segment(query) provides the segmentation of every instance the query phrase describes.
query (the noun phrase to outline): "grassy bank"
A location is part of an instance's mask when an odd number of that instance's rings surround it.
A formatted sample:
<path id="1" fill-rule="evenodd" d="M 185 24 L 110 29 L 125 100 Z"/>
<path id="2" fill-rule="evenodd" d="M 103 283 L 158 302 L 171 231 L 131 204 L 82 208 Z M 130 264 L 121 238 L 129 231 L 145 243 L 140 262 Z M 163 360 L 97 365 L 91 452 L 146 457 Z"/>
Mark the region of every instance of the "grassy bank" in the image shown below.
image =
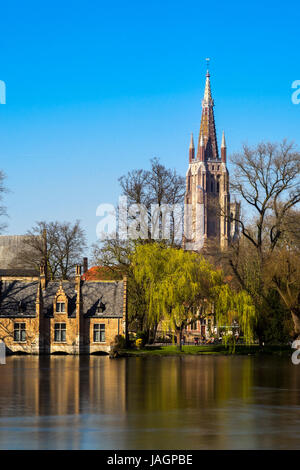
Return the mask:
<path id="1" fill-rule="evenodd" d="M 187 346 L 183 346 L 182 351 L 175 345 L 159 346 L 149 346 L 139 350 L 133 349 L 126 349 L 119 351 L 119 355 L 124 357 L 135 356 L 171 356 L 194 355 L 231 355 L 232 353 L 231 349 L 221 344 L 216 345 Z M 258 345 L 236 345 L 235 351 L 235 355 L 256 355 L 269 354 L 283 356 L 287 356 L 291 354 L 292 350 L 288 345 L 269 345 L 262 347 Z"/>

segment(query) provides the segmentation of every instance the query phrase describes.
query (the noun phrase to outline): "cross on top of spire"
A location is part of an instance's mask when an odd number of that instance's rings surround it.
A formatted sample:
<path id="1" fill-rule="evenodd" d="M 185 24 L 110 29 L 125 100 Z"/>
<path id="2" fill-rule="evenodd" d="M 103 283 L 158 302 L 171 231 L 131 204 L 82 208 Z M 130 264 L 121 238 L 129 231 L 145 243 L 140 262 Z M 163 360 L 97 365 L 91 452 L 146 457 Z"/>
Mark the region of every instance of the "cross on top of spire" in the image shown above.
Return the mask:
<path id="1" fill-rule="evenodd" d="M 209 68 L 209 64 L 210 58 L 206 58 L 207 65 L 207 69 L 205 87 L 204 96 L 202 104 L 204 106 L 214 106 L 214 104 L 211 93 L 210 78 Z"/>

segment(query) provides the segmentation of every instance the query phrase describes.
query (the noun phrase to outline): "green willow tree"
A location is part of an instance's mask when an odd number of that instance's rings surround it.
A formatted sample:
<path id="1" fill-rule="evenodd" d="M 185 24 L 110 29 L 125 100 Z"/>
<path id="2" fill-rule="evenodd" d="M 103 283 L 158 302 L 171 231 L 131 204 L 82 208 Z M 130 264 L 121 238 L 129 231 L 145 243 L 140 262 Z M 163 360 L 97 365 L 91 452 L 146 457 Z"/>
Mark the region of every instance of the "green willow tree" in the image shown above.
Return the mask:
<path id="1" fill-rule="evenodd" d="M 229 285 L 225 283 L 222 271 L 214 269 L 207 260 L 195 253 L 162 245 L 158 243 L 137 246 L 131 258 L 133 273 L 138 284 L 142 286 L 146 295 L 147 307 L 147 318 L 149 327 L 155 330 L 160 322 L 166 333 L 169 329 L 176 333 L 180 346 L 184 329 L 193 321 L 211 314 L 213 309 L 217 322 L 230 327 L 234 318 L 240 324 L 247 342 L 251 342 L 253 338 L 253 330 L 255 322 L 255 309 L 248 294 L 244 291 L 236 293 L 230 289 Z"/>

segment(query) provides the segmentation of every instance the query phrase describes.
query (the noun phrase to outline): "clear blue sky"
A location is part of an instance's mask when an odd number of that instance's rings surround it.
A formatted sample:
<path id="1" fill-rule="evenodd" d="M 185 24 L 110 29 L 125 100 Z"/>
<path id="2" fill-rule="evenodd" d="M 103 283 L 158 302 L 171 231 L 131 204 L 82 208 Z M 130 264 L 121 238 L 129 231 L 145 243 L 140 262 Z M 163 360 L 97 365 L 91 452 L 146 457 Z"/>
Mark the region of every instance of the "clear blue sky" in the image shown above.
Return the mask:
<path id="1" fill-rule="evenodd" d="M 96 239 L 96 207 L 103 202 L 116 203 L 119 194 L 118 177 L 133 168 L 148 167 L 150 158 L 156 156 L 167 166 L 175 167 L 182 174 L 186 173 L 190 132 L 198 133 L 205 74 L 205 57 L 211 57 L 211 79 L 219 144 L 223 128 L 226 132 L 228 152 L 238 150 L 243 142 L 254 143 L 262 139 L 279 140 L 286 137 L 300 144 L 300 106 L 291 103 L 292 82 L 300 78 L 299 3 L 295 1 L 285 2 L 263 1 L 241 2 L 161 1 L 57 1 L 47 2 L 30 1 L 7 1 L 1 5 L 0 27 L 1 60 L 0 79 L 7 83 L 7 105 L 0 105 L 0 166 L 7 175 L 7 185 L 12 192 L 5 197 L 9 215 L 7 234 L 23 234 L 38 220 L 81 220 L 91 243 Z"/>

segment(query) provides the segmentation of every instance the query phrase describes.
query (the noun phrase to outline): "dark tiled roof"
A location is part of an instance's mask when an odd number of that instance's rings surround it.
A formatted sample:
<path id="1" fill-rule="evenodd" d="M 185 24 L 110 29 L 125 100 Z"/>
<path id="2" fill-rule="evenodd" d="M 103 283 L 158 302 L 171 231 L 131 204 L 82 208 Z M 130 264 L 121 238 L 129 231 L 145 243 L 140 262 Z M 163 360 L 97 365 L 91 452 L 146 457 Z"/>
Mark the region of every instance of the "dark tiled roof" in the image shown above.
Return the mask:
<path id="1" fill-rule="evenodd" d="M 82 311 L 85 316 L 106 317 L 122 318 L 123 314 L 123 281 L 101 282 L 95 282 L 81 281 L 82 307 Z M 34 317 L 36 309 L 36 298 L 39 281 L 27 282 L 18 280 L 12 281 L 1 280 L 0 283 L 1 288 L 0 293 L 0 316 L 27 316 Z M 46 289 L 42 291 L 43 303 L 43 314 L 48 317 L 53 315 L 53 301 L 60 285 L 60 281 L 50 281 L 47 285 Z M 62 281 L 62 287 L 68 298 L 68 315 L 73 318 L 76 313 L 76 294 L 74 281 Z M 97 307 L 100 303 L 104 310 L 100 313 L 97 313 Z M 19 313 L 20 308 L 25 311 Z"/>
<path id="2" fill-rule="evenodd" d="M 60 283 L 59 281 L 49 281 L 46 288 L 42 293 L 43 297 L 43 311 L 44 315 L 49 316 L 53 316 L 53 301 L 56 294 L 59 289 Z M 77 295 L 75 289 L 75 281 L 62 281 L 62 287 L 64 291 L 68 298 L 68 315 L 72 317 L 76 315 L 76 299 Z"/>
<path id="3" fill-rule="evenodd" d="M 0 316 L 14 316 L 35 317 L 36 313 L 36 298 L 38 286 L 38 281 L 29 282 L 19 281 L 8 281 L 2 280 L 0 283 L 1 288 L 0 295 Z"/>
<path id="4" fill-rule="evenodd" d="M 83 282 L 81 290 L 83 306 L 83 312 L 86 316 L 105 317 L 123 317 L 123 281 L 116 281 L 114 282 Z M 105 307 L 103 313 L 97 313 L 97 307 L 100 301 Z"/>
<path id="5" fill-rule="evenodd" d="M 39 276 L 39 272 L 35 270 L 31 269 L 21 268 L 16 268 L 12 269 L 0 269 L 0 276 L 19 277 L 37 277 Z"/>

